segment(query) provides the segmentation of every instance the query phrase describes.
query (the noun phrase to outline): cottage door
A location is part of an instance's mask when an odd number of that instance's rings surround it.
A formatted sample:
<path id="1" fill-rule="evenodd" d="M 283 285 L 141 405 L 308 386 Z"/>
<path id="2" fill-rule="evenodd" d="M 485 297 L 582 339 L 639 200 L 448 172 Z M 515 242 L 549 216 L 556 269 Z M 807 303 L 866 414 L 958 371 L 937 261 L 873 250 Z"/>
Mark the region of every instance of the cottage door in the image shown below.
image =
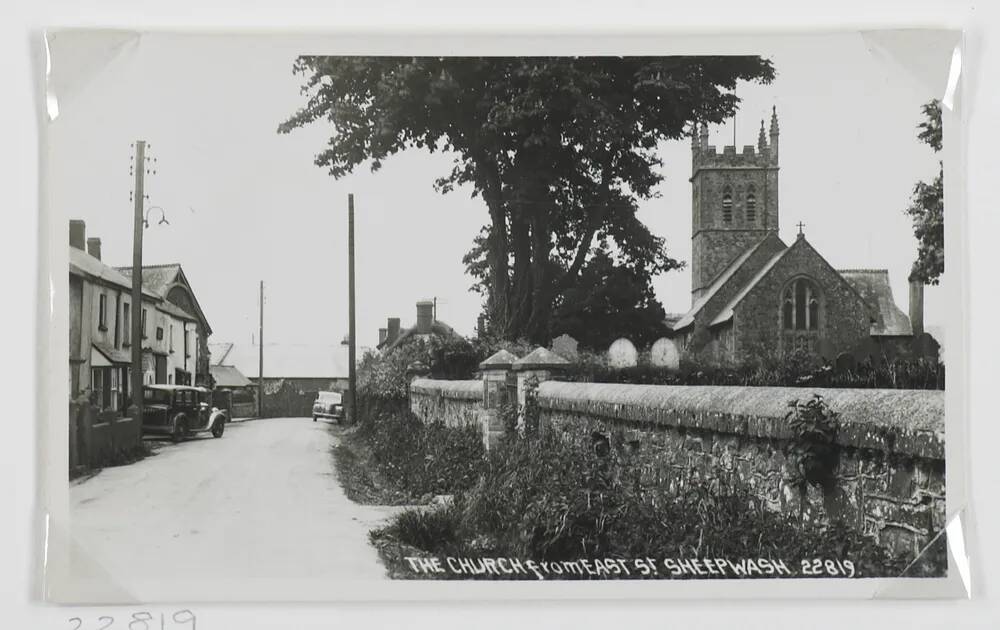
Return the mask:
<path id="1" fill-rule="evenodd" d="M 165 356 L 156 355 L 155 358 L 155 384 L 166 384 L 167 380 L 166 376 L 167 368 L 167 362 Z"/>

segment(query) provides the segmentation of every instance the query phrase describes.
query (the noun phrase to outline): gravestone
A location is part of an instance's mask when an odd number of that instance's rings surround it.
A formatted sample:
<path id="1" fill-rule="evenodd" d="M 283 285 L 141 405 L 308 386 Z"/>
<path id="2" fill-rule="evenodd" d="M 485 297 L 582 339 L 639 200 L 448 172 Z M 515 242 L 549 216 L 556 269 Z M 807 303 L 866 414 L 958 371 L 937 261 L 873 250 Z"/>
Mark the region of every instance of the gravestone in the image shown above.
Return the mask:
<path id="1" fill-rule="evenodd" d="M 552 351 L 558 355 L 569 361 L 573 361 L 577 359 L 578 355 L 578 340 L 567 334 L 562 334 L 552 340 Z"/>
<path id="2" fill-rule="evenodd" d="M 650 352 L 650 360 L 653 366 L 662 367 L 674 370 L 679 369 L 680 355 L 677 346 L 673 340 L 665 337 L 657 340 L 652 346 Z"/>
<path id="3" fill-rule="evenodd" d="M 636 366 L 638 361 L 638 353 L 633 343 L 625 338 L 619 338 L 610 345 L 608 352 L 609 365 L 614 368 L 624 368 Z"/>

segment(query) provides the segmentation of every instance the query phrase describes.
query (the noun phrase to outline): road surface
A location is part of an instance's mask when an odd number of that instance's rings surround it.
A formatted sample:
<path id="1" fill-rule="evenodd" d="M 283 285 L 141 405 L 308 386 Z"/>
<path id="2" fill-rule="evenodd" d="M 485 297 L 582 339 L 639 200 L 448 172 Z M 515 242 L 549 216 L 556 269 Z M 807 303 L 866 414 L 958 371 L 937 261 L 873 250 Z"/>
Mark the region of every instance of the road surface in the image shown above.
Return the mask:
<path id="1" fill-rule="evenodd" d="M 367 539 L 367 532 L 400 508 L 358 505 L 347 499 L 337 481 L 330 450 L 334 439 L 327 423 L 306 418 L 283 418 L 231 423 L 220 440 L 201 436 L 177 445 L 164 442 L 155 455 L 132 465 L 105 469 L 93 477 L 71 485 L 70 498 L 73 574 L 90 597 L 141 601 L 294 600 L 304 601 L 337 598 L 345 588 L 343 580 L 355 585 L 385 579 L 385 570 Z"/>

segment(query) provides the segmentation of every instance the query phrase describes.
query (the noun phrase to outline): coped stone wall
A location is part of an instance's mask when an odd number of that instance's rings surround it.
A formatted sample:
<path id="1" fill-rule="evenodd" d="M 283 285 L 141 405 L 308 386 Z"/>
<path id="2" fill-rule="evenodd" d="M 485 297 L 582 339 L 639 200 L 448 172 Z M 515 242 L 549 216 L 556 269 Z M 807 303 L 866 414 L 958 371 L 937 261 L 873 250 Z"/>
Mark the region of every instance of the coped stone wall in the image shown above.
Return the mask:
<path id="1" fill-rule="evenodd" d="M 484 389 L 482 380 L 458 380 L 452 381 L 428 379 L 415 379 L 410 385 L 410 403 L 411 411 L 424 422 L 440 421 L 451 427 L 463 426 L 480 422 Z"/>
<path id="2" fill-rule="evenodd" d="M 572 439 L 592 442 L 598 435 L 637 458 L 647 483 L 684 484 L 736 478 L 747 484 L 769 508 L 802 514 L 804 518 L 840 519 L 873 536 L 893 550 L 915 558 L 945 525 L 944 391 L 630 385 L 547 381 L 538 386 L 539 425 L 553 427 Z M 788 425 L 789 401 L 808 399 L 819 393 L 839 419 L 839 427 L 834 440 L 837 456 L 833 471 L 834 484 L 824 489 L 795 483 L 795 447 L 799 439 Z"/>

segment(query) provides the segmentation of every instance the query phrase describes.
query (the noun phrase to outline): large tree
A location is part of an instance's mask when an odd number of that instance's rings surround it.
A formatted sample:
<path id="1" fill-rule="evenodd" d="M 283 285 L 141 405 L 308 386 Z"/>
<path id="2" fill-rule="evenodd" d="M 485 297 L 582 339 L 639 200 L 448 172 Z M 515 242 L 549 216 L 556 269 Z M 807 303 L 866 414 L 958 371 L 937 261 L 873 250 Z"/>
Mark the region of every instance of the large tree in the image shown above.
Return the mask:
<path id="1" fill-rule="evenodd" d="M 467 183 L 487 204 L 490 219 L 486 231 L 467 261 L 481 266 L 491 332 L 501 337 L 547 341 L 554 305 L 570 289 L 579 285 L 581 269 L 598 252 L 613 256 L 616 264 L 650 275 L 680 266 L 665 253 L 663 240 L 649 232 L 636 216 L 637 200 L 653 196 L 662 176 L 656 149 L 661 141 L 683 137 L 693 121 L 719 122 L 733 114 L 739 102 L 733 91 L 738 80 L 769 82 L 774 74 L 771 63 L 756 56 L 712 57 L 551 57 L 481 58 L 323 57 L 308 56 L 297 59 L 293 70 L 305 77 L 306 105 L 278 128 L 282 133 L 322 119 L 333 124 L 333 134 L 326 148 L 315 160 L 337 178 L 366 163 L 376 171 L 387 157 L 411 147 L 454 153 L 454 168 L 435 182 L 443 193 Z"/>
<path id="2" fill-rule="evenodd" d="M 917 258 L 914 263 L 911 271 L 910 280 L 918 280 L 924 283 L 937 285 L 944 270 L 944 214 L 943 191 L 943 163 L 939 161 L 939 173 L 931 183 L 920 181 L 915 185 L 910 204 L 905 212 L 912 218 L 914 234 L 918 242 Z M 922 106 L 925 119 L 919 125 L 918 139 L 927 144 L 937 153 L 941 151 L 943 137 L 940 101 L 934 100 Z"/>

